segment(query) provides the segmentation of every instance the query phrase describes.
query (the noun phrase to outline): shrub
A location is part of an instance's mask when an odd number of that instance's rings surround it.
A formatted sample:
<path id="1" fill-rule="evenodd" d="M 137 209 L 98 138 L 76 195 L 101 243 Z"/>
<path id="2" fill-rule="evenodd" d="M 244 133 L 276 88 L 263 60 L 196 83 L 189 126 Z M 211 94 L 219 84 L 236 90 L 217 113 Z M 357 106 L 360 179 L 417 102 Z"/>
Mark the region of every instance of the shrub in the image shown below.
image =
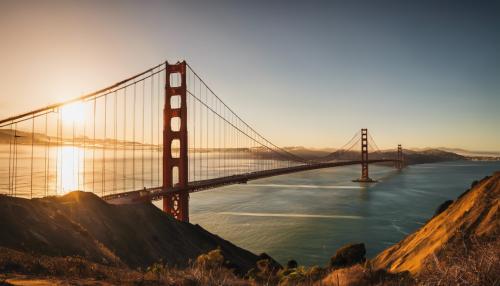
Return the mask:
<path id="1" fill-rule="evenodd" d="M 197 257 L 195 264 L 197 266 L 202 268 L 209 269 L 217 268 L 222 266 L 224 262 L 224 258 L 220 249 L 216 249 L 211 251 L 206 254 L 203 254 Z"/>

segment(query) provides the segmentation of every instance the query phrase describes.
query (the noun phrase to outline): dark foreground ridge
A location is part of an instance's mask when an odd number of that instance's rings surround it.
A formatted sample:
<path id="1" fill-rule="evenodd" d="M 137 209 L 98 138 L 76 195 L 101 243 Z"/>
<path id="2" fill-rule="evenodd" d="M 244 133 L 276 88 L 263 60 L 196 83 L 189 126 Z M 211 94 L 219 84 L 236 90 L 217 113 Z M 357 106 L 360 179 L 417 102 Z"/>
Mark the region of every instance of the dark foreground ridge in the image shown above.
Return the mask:
<path id="1" fill-rule="evenodd" d="M 215 249 L 220 248 L 225 258 L 231 262 L 238 272 L 245 273 L 254 266 L 259 257 L 207 231 L 200 226 L 176 221 L 151 204 L 129 205 L 112 205 L 108 204 L 92 193 L 76 191 L 61 197 L 51 197 L 31 200 L 4 196 L 0 196 L 0 246 L 33 254 L 53 256 L 78 256 L 90 261 L 106 265 L 127 266 L 133 269 L 140 267 L 144 268 L 161 260 L 171 266 L 183 267 L 188 265 L 190 260 L 195 260 L 199 255 Z"/>

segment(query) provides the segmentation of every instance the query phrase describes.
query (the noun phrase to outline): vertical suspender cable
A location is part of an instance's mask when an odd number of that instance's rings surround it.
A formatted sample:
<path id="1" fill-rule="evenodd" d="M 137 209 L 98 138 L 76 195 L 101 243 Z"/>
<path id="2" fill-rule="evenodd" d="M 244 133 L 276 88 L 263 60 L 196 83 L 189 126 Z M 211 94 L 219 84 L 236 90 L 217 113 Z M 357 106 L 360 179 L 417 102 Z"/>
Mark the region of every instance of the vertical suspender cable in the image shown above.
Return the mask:
<path id="1" fill-rule="evenodd" d="M 45 188 L 44 196 L 47 196 L 48 194 L 48 177 L 49 173 L 48 168 L 48 162 L 51 160 L 48 160 L 48 156 L 50 155 L 49 151 L 49 147 L 50 137 L 48 134 L 48 113 L 46 113 L 45 116 L 45 132 L 47 139 L 46 137 L 45 147 L 44 166 L 44 190 Z"/>
<path id="2" fill-rule="evenodd" d="M 199 104 L 200 108 L 200 115 L 197 117 L 200 118 L 200 128 L 198 128 L 200 131 L 200 148 L 199 146 L 200 152 L 198 160 L 200 160 L 200 162 L 198 165 L 199 170 L 200 168 L 199 175 L 201 180 L 203 180 L 203 170 L 202 166 L 203 162 L 203 153 L 201 153 L 203 148 L 203 117 L 202 119 L 203 113 L 203 106 L 200 100 Z M 201 98 L 201 81 L 198 81 L 198 98 Z"/>
<path id="3" fill-rule="evenodd" d="M 73 118 L 72 123 L 72 150 L 71 148 L 72 154 L 72 170 L 71 170 L 73 178 L 74 179 L 75 174 L 77 178 L 77 189 L 79 186 L 79 181 L 78 168 L 77 166 L 79 165 L 77 160 L 75 160 L 75 121 Z M 75 161 L 76 161 L 76 165 L 75 166 Z"/>
<path id="4" fill-rule="evenodd" d="M 145 187 L 144 174 L 144 167 L 145 169 L 144 162 L 144 156 L 145 136 L 145 89 L 146 79 L 144 79 L 143 82 L 142 101 L 142 105 L 143 109 L 142 114 L 142 139 L 141 152 L 142 160 L 141 164 L 142 174 L 142 187 Z"/>
<path id="5" fill-rule="evenodd" d="M 86 102 L 84 102 L 84 108 L 83 106 L 84 111 L 83 128 L 83 169 L 82 178 L 83 182 L 82 186 L 82 190 L 85 191 L 86 175 L 86 128 L 87 116 L 87 112 L 85 107 L 87 106 Z"/>
<path id="6" fill-rule="evenodd" d="M 33 175 L 34 153 L 34 134 L 35 118 L 33 113 L 32 117 L 32 121 L 31 138 L 31 153 L 30 178 L 30 198 L 34 197 L 33 196 Z"/>
<path id="7" fill-rule="evenodd" d="M 206 137 L 206 166 L 205 164 L 206 172 L 206 178 L 207 180 L 209 176 L 208 172 L 209 166 L 209 143 L 209 111 L 208 107 L 205 107 L 206 111 L 206 132 L 207 136 Z M 208 106 L 208 98 L 207 89 L 205 86 L 205 102 Z"/>
<path id="8" fill-rule="evenodd" d="M 221 142 L 222 138 L 222 134 L 221 130 L 222 120 L 219 118 L 217 118 L 218 124 L 218 132 L 217 137 L 219 138 L 218 141 L 218 175 L 220 178 L 221 174 L 221 154 L 222 148 L 221 150 L 222 145 Z M 218 100 L 216 98 L 217 108 L 217 113 L 220 114 L 220 104 Z"/>
<path id="9" fill-rule="evenodd" d="M 157 151 L 157 186 L 160 186 L 160 137 L 161 111 L 160 103 L 161 85 L 161 73 L 158 74 L 157 91 L 158 98 L 157 103 L 157 107 L 158 105 L 157 112 L 158 117 L 157 120 L 157 126 L 156 130 L 157 136 L 157 147 L 156 145 Z M 165 63 L 165 67 L 166 69 L 166 65 Z"/>
<path id="10" fill-rule="evenodd" d="M 61 174 L 59 176 L 61 191 L 63 191 L 63 157 L 64 133 L 63 124 L 64 124 L 62 116 L 62 112 L 60 109 L 59 114 L 59 118 L 60 122 L 59 126 L 60 130 L 59 146 L 60 160 L 59 168 L 58 172 Z"/>
<path id="11" fill-rule="evenodd" d="M 13 166 L 14 164 L 13 171 L 14 175 L 13 176 L 13 193 L 15 197 L 17 193 L 17 122 L 14 127 L 14 159 Z"/>
<path id="12" fill-rule="evenodd" d="M 151 147 L 150 154 L 150 187 L 153 187 L 153 145 L 154 147 L 153 140 L 153 134 L 154 126 L 153 128 L 154 116 L 153 117 L 154 107 L 153 103 L 154 95 L 154 75 L 152 74 L 151 78 L 150 99 L 150 114 L 151 118 L 150 123 L 151 124 L 150 129 L 151 132 L 150 137 L 150 149 Z"/>
<path id="13" fill-rule="evenodd" d="M 212 142 L 213 140 L 212 147 L 212 154 L 211 158 L 212 164 L 212 168 L 215 168 L 215 157 L 213 154 L 214 151 L 215 153 L 216 147 L 215 149 L 216 143 L 216 135 L 217 137 L 216 130 L 216 114 L 212 113 L 212 126 L 213 124 L 212 131 Z M 212 108 L 216 110 L 214 99 L 213 95 L 212 97 L 211 95 L 211 102 Z M 214 175 L 215 177 L 215 173 L 214 171 Z"/>
<path id="14" fill-rule="evenodd" d="M 96 141 L 96 100 L 94 97 L 93 104 L 93 159 L 92 157 L 93 162 L 92 167 L 92 192 L 96 193 L 95 184 L 95 161 Z"/>
<path id="15" fill-rule="evenodd" d="M 59 160 L 58 153 L 58 148 L 59 128 L 59 111 L 58 109 L 58 113 L 56 116 L 56 129 L 55 148 L 55 195 L 57 195 L 58 189 L 58 158 Z"/>
<path id="16" fill-rule="evenodd" d="M 132 166 L 133 172 L 132 178 L 133 182 L 133 189 L 136 190 L 135 184 L 136 186 L 135 178 L 136 180 L 135 173 L 135 139 L 136 119 L 136 85 L 134 82 L 133 97 L 133 121 L 133 137 L 132 141 L 133 147 L 133 152 L 132 156 L 133 162 L 133 168 Z"/>
<path id="17" fill-rule="evenodd" d="M 117 147 L 118 143 L 117 118 L 117 113 L 118 109 L 117 104 L 118 106 L 117 97 L 117 91 L 115 91 L 114 94 L 114 136 L 113 140 L 114 144 L 113 158 L 113 192 L 117 192 Z"/>
<path id="18" fill-rule="evenodd" d="M 107 123 L 107 96 L 104 96 L 104 132 L 102 148 L 103 149 L 102 154 L 102 172 L 101 176 L 102 180 L 102 185 L 101 192 L 103 196 L 105 192 L 106 168 L 105 170 L 106 158 L 106 150 L 107 142 L 106 137 L 107 127 L 106 129 Z"/>
<path id="19" fill-rule="evenodd" d="M 230 146 L 229 147 L 230 138 L 229 127 L 227 115 L 227 110 L 225 106 L 223 111 L 224 115 L 223 117 L 224 133 L 224 149 L 225 151 L 223 155 L 224 169 L 224 176 L 228 176 L 229 166 L 228 159 L 229 155 L 228 153 Z"/>
<path id="20" fill-rule="evenodd" d="M 11 173 L 12 163 L 12 139 L 13 135 L 12 130 L 13 132 L 12 126 L 13 126 L 11 121 L 10 127 L 9 138 L 9 159 L 8 157 L 9 163 L 9 168 L 8 173 L 9 171 L 8 180 L 8 185 L 9 195 L 12 195 L 13 190 L 12 189 L 12 183 L 11 185 L 12 177 L 12 171 Z"/>
<path id="21" fill-rule="evenodd" d="M 123 187 L 123 191 L 126 191 L 126 175 L 127 151 L 127 141 L 126 132 L 127 128 L 126 121 L 127 115 L 126 117 L 127 112 L 126 108 L 127 104 L 127 87 L 125 87 L 124 90 L 124 102 L 123 107 L 124 105 L 123 120 L 124 124 L 123 133 L 123 158 L 122 167 Z"/>
<path id="22" fill-rule="evenodd" d="M 196 104 L 197 104 L 196 100 L 193 100 L 193 110 L 192 114 L 193 118 L 193 140 L 194 144 L 193 151 L 193 180 L 196 181 L 196 151 L 197 153 L 196 146 Z M 193 83 L 193 92 L 196 97 L 196 76 L 194 76 Z"/>

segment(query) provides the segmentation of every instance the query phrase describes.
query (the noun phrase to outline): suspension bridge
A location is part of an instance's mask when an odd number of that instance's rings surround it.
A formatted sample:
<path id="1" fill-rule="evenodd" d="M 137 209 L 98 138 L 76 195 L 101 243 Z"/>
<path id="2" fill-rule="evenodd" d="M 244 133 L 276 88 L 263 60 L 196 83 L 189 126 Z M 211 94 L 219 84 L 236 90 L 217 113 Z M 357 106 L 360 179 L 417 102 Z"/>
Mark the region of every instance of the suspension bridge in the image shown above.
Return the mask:
<path id="1" fill-rule="evenodd" d="M 368 170 L 369 163 L 393 163 L 397 169 L 403 168 L 403 152 L 400 144 L 391 158 L 369 159 L 369 152 L 381 152 L 367 129 L 361 129 L 343 146 L 324 157 L 311 159 L 301 157 L 277 146 L 250 126 L 228 107 L 185 61 L 174 64 L 166 62 L 98 91 L 70 100 L 0 120 L 0 194 L 30 198 L 63 194 L 75 190 L 90 191 L 115 204 L 127 204 L 162 199 L 164 211 L 183 221 L 189 221 L 189 193 L 235 184 L 245 183 L 251 180 L 303 171 L 351 165 L 361 165 L 361 175 L 357 182 L 372 182 Z M 351 160 L 341 159 L 343 154 L 356 154 L 356 158 Z"/>

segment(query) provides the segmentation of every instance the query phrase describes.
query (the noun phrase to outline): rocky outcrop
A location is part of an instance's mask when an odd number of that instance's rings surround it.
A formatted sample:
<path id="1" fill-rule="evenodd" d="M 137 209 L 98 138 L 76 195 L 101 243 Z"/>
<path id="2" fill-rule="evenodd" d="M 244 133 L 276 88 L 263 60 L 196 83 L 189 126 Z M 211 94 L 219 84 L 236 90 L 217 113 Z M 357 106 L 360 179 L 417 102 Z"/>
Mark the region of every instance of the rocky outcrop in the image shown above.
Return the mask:
<path id="1" fill-rule="evenodd" d="M 357 244 L 349 244 L 342 247 L 337 250 L 334 256 L 331 257 L 330 262 L 330 268 L 339 268 L 351 266 L 355 264 L 361 263 L 366 260 L 365 255 L 366 255 L 366 251 L 364 243 Z"/>

